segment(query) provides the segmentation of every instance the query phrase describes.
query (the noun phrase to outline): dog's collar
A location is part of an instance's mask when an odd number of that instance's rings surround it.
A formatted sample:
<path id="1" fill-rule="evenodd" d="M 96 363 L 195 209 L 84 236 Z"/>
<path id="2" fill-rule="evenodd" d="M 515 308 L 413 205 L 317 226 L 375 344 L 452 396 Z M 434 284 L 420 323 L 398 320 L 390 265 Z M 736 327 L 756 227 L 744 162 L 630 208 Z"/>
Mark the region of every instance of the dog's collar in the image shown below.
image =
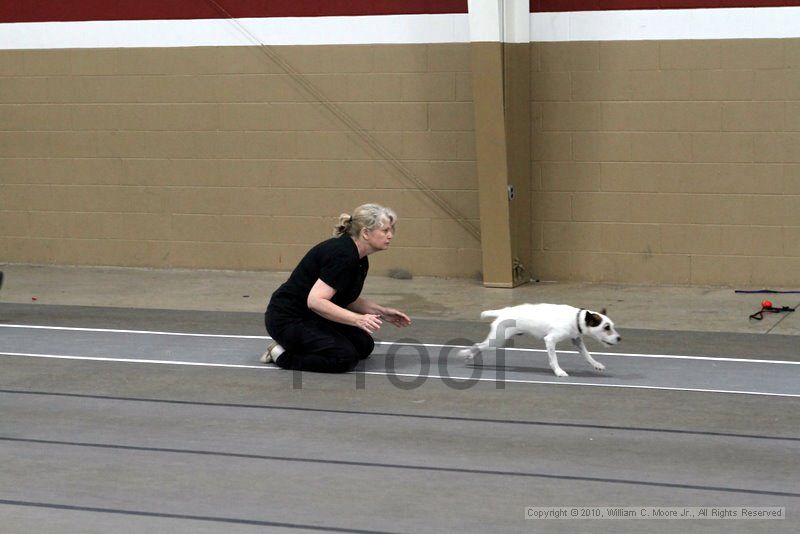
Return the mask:
<path id="1" fill-rule="evenodd" d="M 585 311 L 585 309 L 581 308 L 578 312 L 576 316 L 576 325 L 578 329 L 579 334 L 582 334 L 582 329 L 580 323 L 580 318 L 581 312 Z"/>

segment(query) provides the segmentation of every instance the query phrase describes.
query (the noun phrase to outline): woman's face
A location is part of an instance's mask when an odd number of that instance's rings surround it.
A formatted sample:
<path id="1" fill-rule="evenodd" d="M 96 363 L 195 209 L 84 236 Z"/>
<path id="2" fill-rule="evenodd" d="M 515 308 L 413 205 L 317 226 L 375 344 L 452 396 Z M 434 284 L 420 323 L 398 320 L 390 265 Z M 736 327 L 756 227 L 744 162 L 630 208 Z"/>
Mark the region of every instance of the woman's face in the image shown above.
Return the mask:
<path id="1" fill-rule="evenodd" d="M 384 220 L 380 227 L 370 230 L 364 230 L 365 239 L 371 248 L 376 251 L 387 250 L 394 235 L 394 228 L 388 221 Z"/>

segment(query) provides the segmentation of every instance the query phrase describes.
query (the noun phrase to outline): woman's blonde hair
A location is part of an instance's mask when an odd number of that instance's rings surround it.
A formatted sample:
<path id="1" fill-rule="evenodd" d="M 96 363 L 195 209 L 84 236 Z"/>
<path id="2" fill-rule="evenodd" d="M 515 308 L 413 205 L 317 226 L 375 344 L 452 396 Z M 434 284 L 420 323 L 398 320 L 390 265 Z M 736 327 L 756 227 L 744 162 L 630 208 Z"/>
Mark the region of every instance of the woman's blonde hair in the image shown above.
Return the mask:
<path id="1" fill-rule="evenodd" d="M 352 215 L 344 213 L 339 216 L 339 222 L 334 228 L 334 236 L 340 236 L 346 234 L 352 237 L 358 236 L 362 229 L 372 230 L 380 228 L 385 222 L 394 228 L 397 218 L 395 213 L 392 209 L 376 204 L 365 204 L 356 208 Z"/>

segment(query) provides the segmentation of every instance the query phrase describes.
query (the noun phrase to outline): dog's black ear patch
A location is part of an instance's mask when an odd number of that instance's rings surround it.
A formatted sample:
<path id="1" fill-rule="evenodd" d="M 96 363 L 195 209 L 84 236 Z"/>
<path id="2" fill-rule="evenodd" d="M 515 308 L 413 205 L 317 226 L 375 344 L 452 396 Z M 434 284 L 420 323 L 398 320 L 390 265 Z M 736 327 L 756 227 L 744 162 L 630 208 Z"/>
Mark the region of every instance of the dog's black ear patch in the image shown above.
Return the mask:
<path id="1" fill-rule="evenodd" d="M 602 321 L 602 317 L 595 313 L 587 312 L 585 317 L 585 321 L 588 327 L 592 327 L 599 326 Z"/>

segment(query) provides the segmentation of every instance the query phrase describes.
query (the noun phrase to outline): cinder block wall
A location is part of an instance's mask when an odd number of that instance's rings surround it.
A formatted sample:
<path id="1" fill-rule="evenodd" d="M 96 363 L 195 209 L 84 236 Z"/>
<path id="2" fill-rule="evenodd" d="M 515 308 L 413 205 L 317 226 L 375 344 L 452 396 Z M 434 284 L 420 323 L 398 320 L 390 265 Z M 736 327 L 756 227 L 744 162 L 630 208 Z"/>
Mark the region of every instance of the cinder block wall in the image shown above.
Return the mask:
<path id="1" fill-rule="evenodd" d="M 569 42 L 532 44 L 533 249 L 535 274 L 544 279 L 641 283 L 797 286 L 800 269 L 800 39 L 751 40 L 683 41 Z"/>
<path id="2" fill-rule="evenodd" d="M 392 206 L 401 218 L 393 248 L 371 259 L 374 273 L 402 267 L 417 275 L 472 276 L 481 268 L 480 244 L 313 98 L 256 47 L 205 47 L 201 48 L 0 50 L 0 261 L 8 262 L 229 269 L 290 270 L 309 246 L 329 236 L 337 215 L 370 200 Z M 421 45 L 296 46 L 272 48 L 419 178 L 476 225 L 478 217 L 469 44 Z"/>
<path id="3" fill-rule="evenodd" d="M 379 201 L 396 208 L 402 219 L 393 249 L 373 257 L 373 273 L 403 267 L 418 275 L 471 276 L 481 268 L 480 244 L 362 143 L 255 48 L 209 47 L 204 48 L 0 50 L 0 262 L 276 270 L 290 269 L 310 245 L 328 236 L 335 216 L 365 201 Z M 643 283 L 796 286 L 800 255 L 800 39 L 750 40 L 532 43 L 532 273 L 541 279 Z M 420 178 L 478 225 L 469 44 L 276 47 L 277 51 Z"/>

